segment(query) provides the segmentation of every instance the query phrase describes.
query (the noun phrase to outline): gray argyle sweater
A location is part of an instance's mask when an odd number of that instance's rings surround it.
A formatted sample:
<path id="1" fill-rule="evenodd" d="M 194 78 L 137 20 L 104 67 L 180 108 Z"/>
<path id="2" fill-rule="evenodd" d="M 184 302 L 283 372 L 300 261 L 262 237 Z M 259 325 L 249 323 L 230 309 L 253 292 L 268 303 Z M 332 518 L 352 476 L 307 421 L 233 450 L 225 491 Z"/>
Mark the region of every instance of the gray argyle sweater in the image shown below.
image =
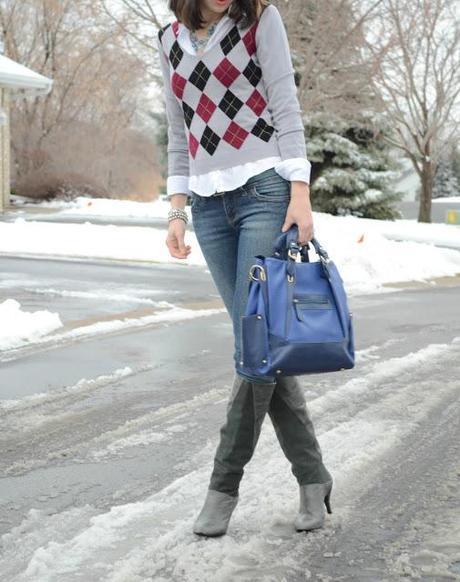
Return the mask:
<path id="1" fill-rule="evenodd" d="M 158 48 L 163 76 L 168 126 L 168 176 L 200 174 L 272 156 L 280 156 L 282 160 L 307 156 L 304 132 L 287 35 L 280 13 L 274 5 L 268 5 L 255 23 L 245 28 L 235 24 L 220 42 L 201 55 L 192 55 L 182 49 L 177 41 L 178 21 L 169 23 L 158 31 Z"/>

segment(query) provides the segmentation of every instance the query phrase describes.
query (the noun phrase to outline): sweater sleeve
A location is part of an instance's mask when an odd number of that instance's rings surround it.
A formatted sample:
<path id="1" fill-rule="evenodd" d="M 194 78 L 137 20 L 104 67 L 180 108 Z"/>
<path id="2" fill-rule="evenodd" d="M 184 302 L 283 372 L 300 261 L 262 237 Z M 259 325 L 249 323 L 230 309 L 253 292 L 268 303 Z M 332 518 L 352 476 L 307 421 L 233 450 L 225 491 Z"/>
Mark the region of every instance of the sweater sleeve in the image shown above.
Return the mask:
<path id="1" fill-rule="evenodd" d="M 185 123 L 183 111 L 178 101 L 171 88 L 169 63 L 158 33 L 157 40 L 157 46 L 164 87 L 164 95 L 168 128 L 168 137 L 167 154 L 168 160 L 167 195 L 168 197 L 175 193 L 181 193 L 189 195 L 188 183 L 189 169 L 188 146 L 185 130 Z"/>
<path id="2" fill-rule="evenodd" d="M 262 74 L 268 97 L 268 108 L 272 116 L 281 155 L 283 161 L 292 158 L 302 158 L 306 160 L 306 148 L 303 123 L 301 116 L 301 110 L 297 95 L 297 89 L 294 76 L 295 72 L 292 63 L 288 38 L 280 12 L 274 5 L 270 4 L 264 10 L 260 17 L 255 36 L 257 57 L 261 68 Z"/>

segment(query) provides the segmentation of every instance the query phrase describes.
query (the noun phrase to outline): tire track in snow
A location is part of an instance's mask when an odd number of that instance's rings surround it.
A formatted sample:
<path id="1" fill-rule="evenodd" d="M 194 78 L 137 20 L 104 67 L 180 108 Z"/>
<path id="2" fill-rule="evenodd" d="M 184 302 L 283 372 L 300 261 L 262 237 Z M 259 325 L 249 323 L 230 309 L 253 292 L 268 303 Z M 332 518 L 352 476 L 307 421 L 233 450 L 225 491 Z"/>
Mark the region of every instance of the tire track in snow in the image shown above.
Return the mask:
<path id="1" fill-rule="evenodd" d="M 174 427 L 162 428 L 175 420 L 193 417 L 193 413 L 204 406 L 215 404 L 228 396 L 229 388 L 214 388 L 198 394 L 189 399 L 158 407 L 154 410 L 126 421 L 122 416 L 122 423 L 111 430 L 105 430 L 102 424 L 96 425 L 90 419 L 101 414 L 97 408 L 80 408 L 81 403 L 94 391 L 108 386 L 116 379 L 122 379 L 133 375 L 132 371 L 124 369 L 121 373 L 100 377 L 94 381 L 81 381 L 74 387 L 60 391 L 50 398 L 46 398 L 40 403 L 37 398 L 18 403 L 15 412 L 4 414 L 4 423 L 0 437 L 0 443 L 4 451 L 10 452 L 11 461 L 6 454 L 0 462 L 0 467 L 4 475 L 16 475 L 61 460 L 74 459 L 96 461 L 111 455 L 116 456 L 124 449 L 133 446 L 167 440 L 174 435 Z M 76 405 L 75 410 L 70 407 Z"/>
<path id="2" fill-rule="evenodd" d="M 272 429 L 265 422 L 255 455 L 247 466 L 240 490 L 240 502 L 234 513 L 227 536 L 214 539 L 198 538 L 191 533 L 192 523 L 203 501 L 211 467 L 211 462 L 182 477 L 143 501 L 114 507 L 108 512 L 97 515 L 87 511 L 81 515 L 70 532 L 60 531 L 59 519 L 65 524 L 67 512 L 54 517 L 54 531 L 47 517 L 13 530 L 6 539 L 8 543 L 4 560 L 17 581 L 69 581 L 83 578 L 88 581 L 139 582 L 144 580 L 189 582 L 197 580 L 226 582 L 232 580 L 304 580 L 310 578 L 309 560 L 319 548 L 327 555 L 338 532 L 343 531 L 354 515 L 361 497 L 374 486 L 378 486 L 378 474 L 384 460 L 395 448 L 408 440 L 437 407 L 458 394 L 458 382 L 447 374 L 460 356 L 460 344 L 458 340 L 448 344 L 430 345 L 404 358 L 392 358 L 385 362 L 374 363 L 366 377 L 367 383 L 352 381 L 309 403 L 325 459 L 335 478 L 333 516 L 328 516 L 325 528 L 307 535 L 295 532 L 292 523 L 297 509 L 298 491 L 287 461 L 282 454 Z M 22 562 L 15 564 L 14 549 L 21 534 Z M 38 533 L 42 527 L 51 534 L 43 544 Z"/>
<path id="3" fill-rule="evenodd" d="M 182 419 L 192 416 L 197 409 L 203 406 L 216 404 L 221 400 L 227 398 L 231 387 L 215 388 L 191 398 L 160 407 L 143 415 L 123 420 L 119 426 L 106 430 L 100 425 L 100 433 L 95 434 L 95 427 L 90 418 L 99 412 L 92 403 L 87 407 L 83 406 L 94 394 L 110 387 L 112 383 L 154 370 L 155 366 L 146 365 L 136 370 L 127 367 L 93 379 L 82 379 L 74 385 L 49 392 L 34 394 L 18 400 L 0 401 L 0 418 L 1 422 L 0 439 L 5 450 L 10 452 L 0 464 L 5 475 L 16 475 L 47 464 L 75 457 L 92 461 L 117 455 L 122 451 L 136 445 L 165 441 L 172 436 L 170 431 L 163 432 L 163 424 L 175 418 Z M 357 373 L 378 378 L 379 372 L 373 371 L 377 365 L 369 357 L 378 358 L 381 350 L 388 345 L 388 341 L 380 346 L 372 346 L 356 353 L 357 361 L 363 361 Z M 366 392 L 368 383 L 358 377 L 350 380 L 338 390 L 329 390 L 327 394 L 334 394 L 339 406 L 344 391 L 354 398 Z M 311 400 L 314 406 L 317 401 L 324 402 L 324 397 Z M 15 456 L 19 461 L 8 461 Z M 78 440 L 72 437 L 77 432 Z"/>

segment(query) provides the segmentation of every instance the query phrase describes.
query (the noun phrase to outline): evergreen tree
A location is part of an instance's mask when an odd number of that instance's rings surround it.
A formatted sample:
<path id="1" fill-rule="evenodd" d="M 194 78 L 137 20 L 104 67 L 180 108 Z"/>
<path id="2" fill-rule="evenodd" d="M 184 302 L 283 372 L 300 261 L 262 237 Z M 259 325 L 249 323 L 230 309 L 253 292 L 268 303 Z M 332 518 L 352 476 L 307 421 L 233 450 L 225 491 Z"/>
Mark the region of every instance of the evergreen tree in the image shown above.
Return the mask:
<path id="1" fill-rule="evenodd" d="M 458 183 L 460 184 L 460 147 L 456 146 L 455 145 L 452 149 L 451 160 L 451 165 L 452 171 L 453 171 Z"/>
<path id="2" fill-rule="evenodd" d="M 365 123 L 365 118 L 360 124 L 342 119 L 328 117 L 318 114 L 310 117 L 307 123 L 307 133 L 308 157 L 312 164 L 311 187 L 311 200 L 315 210 L 336 215 L 353 215 L 366 218 L 391 219 L 400 218 L 401 214 L 394 204 L 400 200 L 403 194 L 392 189 L 393 182 L 398 173 L 396 163 L 391 159 L 389 149 L 382 139 L 382 131 L 376 132 L 372 129 L 376 124 Z"/>
<path id="3" fill-rule="evenodd" d="M 148 113 L 149 117 L 155 121 L 156 125 L 155 139 L 156 145 L 156 154 L 161 176 L 165 183 L 158 188 L 160 196 L 167 194 L 167 171 L 168 159 L 167 155 L 168 135 L 168 123 L 166 114 L 164 112 L 159 114 L 150 110 Z"/>
<path id="4" fill-rule="evenodd" d="M 325 3 L 315 0 L 290 0 L 289 4 L 283 7 L 289 27 L 289 35 L 300 105 L 303 111 L 308 157 L 312 164 L 311 187 L 311 198 L 314 209 L 337 215 L 351 214 L 367 218 L 392 219 L 402 216 L 394 205 L 404 194 L 394 192 L 392 183 L 397 175 L 395 163 L 390 156 L 390 147 L 382 138 L 389 130 L 385 123 L 385 107 L 372 82 L 373 74 L 373 63 L 365 59 L 363 48 L 366 44 L 362 22 L 353 2 L 336 0 Z"/>
<path id="5" fill-rule="evenodd" d="M 453 170 L 451 160 L 446 158 L 440 158 L 434 180 L 432 197 L 435 198 L 445 197 L 460 196 L 460 187 L 456 176 Z"/>

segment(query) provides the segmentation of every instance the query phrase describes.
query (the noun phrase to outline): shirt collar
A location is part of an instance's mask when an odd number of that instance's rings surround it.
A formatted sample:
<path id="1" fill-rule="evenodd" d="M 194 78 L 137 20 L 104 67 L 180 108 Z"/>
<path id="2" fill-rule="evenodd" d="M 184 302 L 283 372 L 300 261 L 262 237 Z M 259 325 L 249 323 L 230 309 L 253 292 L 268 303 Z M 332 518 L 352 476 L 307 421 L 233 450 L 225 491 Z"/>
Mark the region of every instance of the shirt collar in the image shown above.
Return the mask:
<path id="1" fill-rule="evenodd" d="M 223 27 L 224 27 L 226 22 L 227 23 L 229 20 L 233 20 L 229 15 L 227 12 L 219 21 L 212 35 L 211 34 L 211 38 Z M 178 22 L 179 35 L 180 34 L 185 34 L 190 32 L 190 30 L 186 27 L 184 23 L 180 22 Z"/>

